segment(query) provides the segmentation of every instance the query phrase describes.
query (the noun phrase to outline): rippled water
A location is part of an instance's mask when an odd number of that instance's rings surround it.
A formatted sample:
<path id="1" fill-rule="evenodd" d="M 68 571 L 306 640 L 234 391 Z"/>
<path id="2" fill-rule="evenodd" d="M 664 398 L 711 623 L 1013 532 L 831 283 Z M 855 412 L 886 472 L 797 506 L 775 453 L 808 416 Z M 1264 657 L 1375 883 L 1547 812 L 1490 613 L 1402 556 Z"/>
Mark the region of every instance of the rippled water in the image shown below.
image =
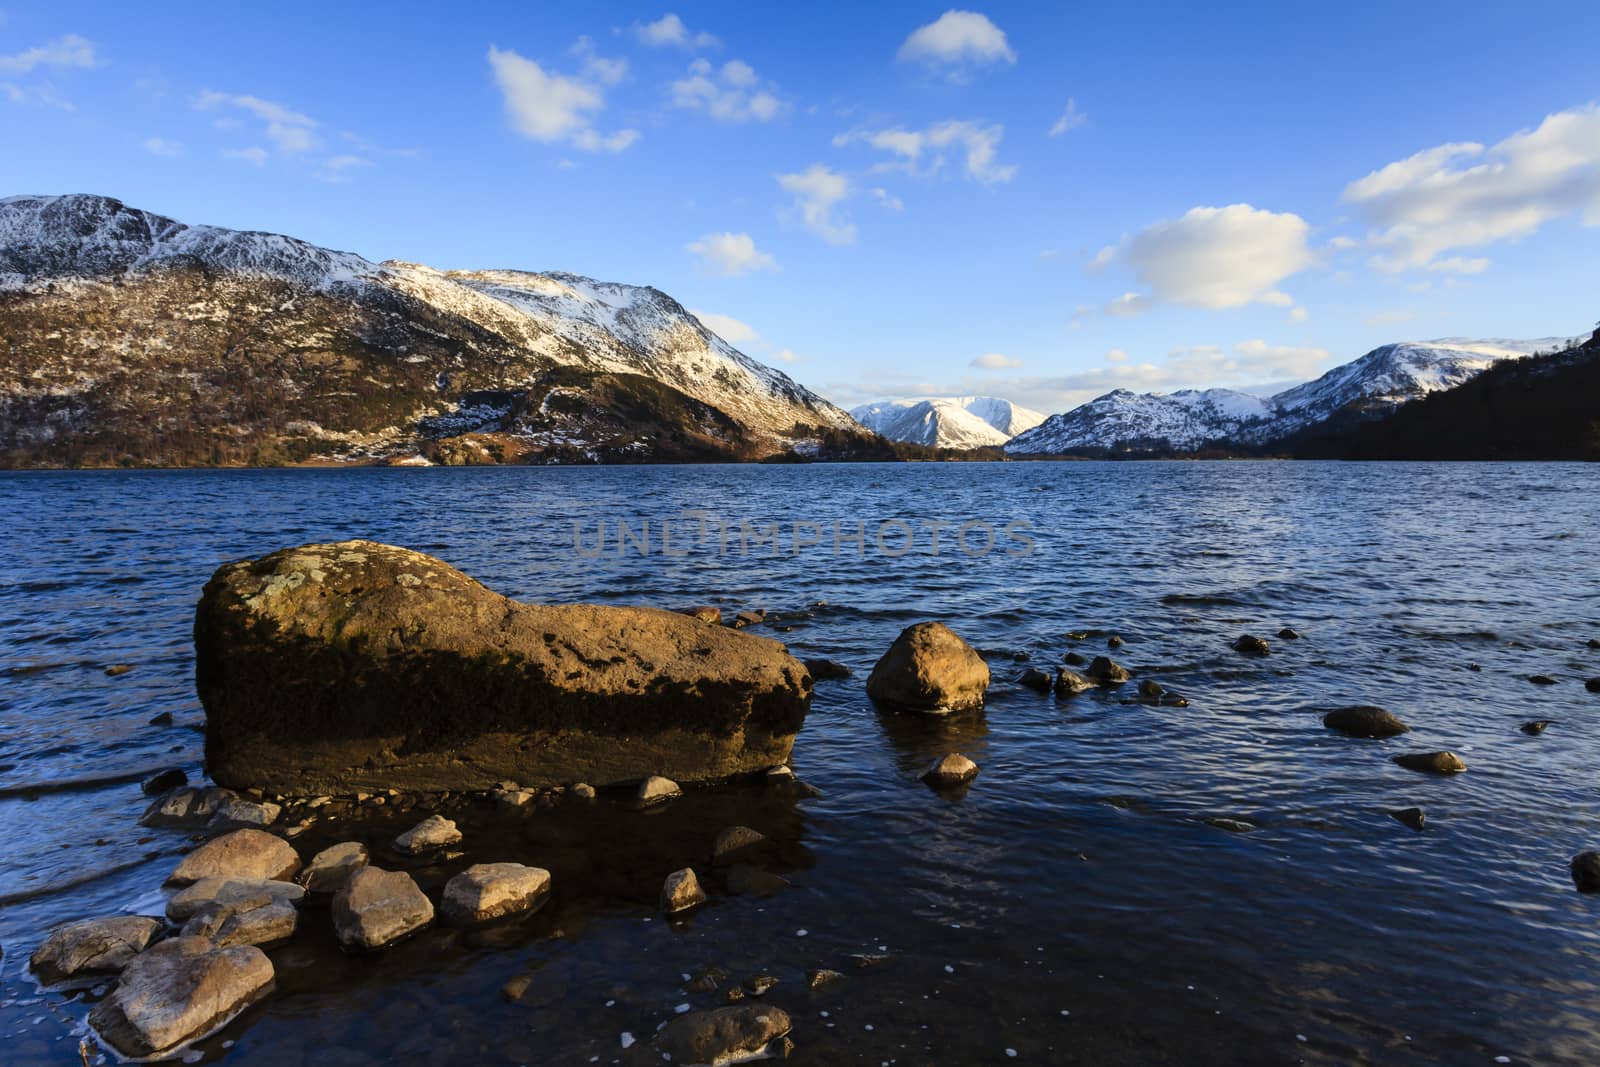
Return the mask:
<path id="1" fill-rule="evenodd" d="M 490 810 L 466 816 L 468 859 L 534 862 L 556 873 L 555 900 L 529 922 L 485 937 L 435 929 L 377 957 L 342 957 L 319 914 L 275 958 L 278 992 L 198 1049 L 208 1058 L 263 1064 L 658 1062 L 647 1039 L 678 1005 L 716 1006 L 722 994 L 684 993 L 685 976 L 707 965 L 780 977 L 768 998 L 794 1015 L 798 1058 L 816 1063 L 1102 1062 L 1596 1062 L 1600 1050 L 1600 900 L 1575 893 L 1565 867 L 1575 851 L 1600 846 L 1600 698 L 1581 683 L 1600 672 L 1600 572 L 1600 467 L 1592 465 L 1022 464 L 960 465 L 77 473 L 0 476 L 0 945 L 0 1033 L 9 1063 L 75 1063 L 86 999 L 36 990 L 25 957 L 54 923 L 121 910 L 160 911 L 158 886 L 189 838 L 139 827 L 139 775 L 174 763 L 200 773 L 202 713 L 193 695 L 190 626 L 197 591 L 219 563 L 291 544 L 362 536 L 426 550 L 520 599 L 768 608 L 768 631 L 800 655 L 836 658 L 857 675 L 820 684 L 792 762 L 823 796 L 795 804 L 740 784 L 693 792 L 658 815 L 614 804 L 510 824 Z M 995 681 L 985 713 L 937 719 L 880 713 L 864 698 L 864 675 L 903 625 L 941 618 L 990 655 Z M 575 554 L 571 524 L 676 518 L 689 508 L 738 520 L 829 523 L 821 545 L 773 558 L 702 546 L 681 558 Z M 658 919 L 653 897 L 666 870 L 705 862 L 714 833 L 735 821 L 767 831 L 791 888 L 767 898 L 724 896 L 683 923 Z M 1060 701 L 1015 685 L 1024 662 L 1052 668 L 1072 648 L 1096 655 L 1112 631 L 1128 640 L 1117 659 L 1190 697 L 1190 708 L 1151 708 L 1114 689 Z M 1032 555 L 928 553 L 927 521 L 1032 522 Z M 1415 728 L 1397 741 L 1354 741 L 1324 731 L 1317 707 L 1382 703 Z M 983 768 L 964 796 L 938 796 L 917 780 L 930 759 L 958 748 Z M 1442 748 L 1463 754 L 1471 771 L 1439 780 L 1399 769 L 1389 755 Z M 301 851 L 351 834 L 379 843 L 415 817 L 393 816 L 306 835 Z M 871 530 L 888 518 L 923 523 L 915 550 L 897 558 L 876 550 Z M 1306 636 L 1256 661 L 1230 651 L 1233 637 L 1290 626 Z M 868 523 L 867 553 L 831 551 L 834 521 Z M 813 966 L 846 970 L 846 981 L 812 994 L 802 977 Z M 1428 830 L 1414 834 L 1385 813 L 1412 804 L 1427 809 Z M 519 973 L 532 981 L 521 1002 L 504 1002 L 498 987 Z M 1219 815 L 1259 824 L 1242 835 L 1206 823 Z M 887 961 L 858 971 L 848 957 L 881 949 Z M 1542 737 L 1517 730 L 1528 719 L 1557 720 Z M 423 870 L 418 881 L 434 889 L 449 871 Z"/>

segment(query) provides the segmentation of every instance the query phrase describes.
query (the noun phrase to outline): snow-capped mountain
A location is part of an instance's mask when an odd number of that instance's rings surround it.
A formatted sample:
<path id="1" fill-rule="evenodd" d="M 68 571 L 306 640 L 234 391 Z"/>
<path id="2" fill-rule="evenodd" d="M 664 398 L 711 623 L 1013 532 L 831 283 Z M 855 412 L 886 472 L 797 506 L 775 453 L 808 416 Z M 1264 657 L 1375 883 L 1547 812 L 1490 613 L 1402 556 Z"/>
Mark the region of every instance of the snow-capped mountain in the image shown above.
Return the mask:
<path id="1" fill-rule="evenodd" d="M 507 422 L 518 397 L 556 369 L 648 379 L 695 403 L 671 405 L 688 423 L 661 428 L 689 439 L 708 435 L 743 457 L 807 446 L 796 434 L 859 430 L 843 411 L 725 342 L 669 296 L 653 288 L 597 281 L 570 274 L 504 270 L 448 271 L 396 260 L 379 263 L 281 235 L 190 225 L 95 195 L 9 197 L 0 201 L 0 337 L 9 351 L 0 371 L 0 449 L 68 444 L 89 434 L 110 447 L 155 433 L 183 437 L 186 455 L 200 437 L 226 440 L 266 433 L 295 441 L 291 454 L 369 457 L 413 451 L 424 426 L 522 437 L 513 450 L 540 445 L 538 419 L 525 410 L 520 423 Z M 694 404 L 726 414 L 740 440 L 728 440 L 727 427 Z M 659 396 L 628 386 L 609 395 Z M 583 390 L 570 372 L 562 388 Z"/>
<path id="2" fill-rule="evenodd" d="M 890 439 L 925 445 L 960 449 L 1000 446 L 1017 434 L 1037 425 L 1045 419 L 1044 415 L 1000 398 L 970 396 L 965 397 L 895 400 L 863 405 L 851 410 L 850 414 L 864 426 Z"/>
<path id="3" fill-rule="evenodd" d="M 1568 338 L 1546 338 L 1529 341 L 1448 338 L 1425 342 L 1406 342 L 1382 346 L 1311 381 L 1264 398 L 1229 389 L 1185 390 L 1167 394 L 1138 394 L 1119 389 L 1051 418 L 1006 444 L 1006 451 L 1019 456 L 1115 451 L 1133 453 L 1191 452 L 1204 447 L 1255 447 L 1328 424 L 1380 417 L 1418 397 L 1463 383 L 1498 361 L 1565 347 Z"/>

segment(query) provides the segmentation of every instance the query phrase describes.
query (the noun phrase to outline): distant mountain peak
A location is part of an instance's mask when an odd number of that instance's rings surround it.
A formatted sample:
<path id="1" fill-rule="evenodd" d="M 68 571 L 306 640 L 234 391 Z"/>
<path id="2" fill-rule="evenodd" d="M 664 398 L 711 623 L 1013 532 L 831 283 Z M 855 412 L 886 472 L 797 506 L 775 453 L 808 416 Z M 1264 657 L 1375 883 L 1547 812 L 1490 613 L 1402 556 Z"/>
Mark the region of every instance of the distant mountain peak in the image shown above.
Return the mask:
<path id="1" fill-rule="evenodd" d="M 1001 446 L 1018 433 L 1031 428 L 1044 420 L 1044 415 L 1000 398 L 983 396 L 963 396 L 889 400 L 860 406 L 851 410 L 851 415 L 864 426 L 890 439 L 937 447 L 964 449 Z"/>

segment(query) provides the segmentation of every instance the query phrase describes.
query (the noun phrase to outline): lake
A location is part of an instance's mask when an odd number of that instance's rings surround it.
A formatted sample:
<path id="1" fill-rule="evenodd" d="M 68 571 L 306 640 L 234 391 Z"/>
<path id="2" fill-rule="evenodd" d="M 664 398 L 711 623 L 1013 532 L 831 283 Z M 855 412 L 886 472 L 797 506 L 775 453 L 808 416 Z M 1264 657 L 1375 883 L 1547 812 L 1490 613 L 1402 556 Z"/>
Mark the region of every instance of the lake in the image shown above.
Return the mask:
<path id="1" fill-rule="evenodd" d="M 271 1064 L 659 1063 L 648 1038 L 682 1006 L 719 1006 L 727 985 L 760 973 L 779 979 L 766 998 L 793 1015 L 797 1060 L 814 1063 L 1493 1063 L 1596 1063 L 1600 1049 L 1600 899 L 1574 891 L 1568 860 L 1600 842 L 1600 695 L 1584 691 L 1600 659 L 1600 465 L 1209 463 L 1198 462 L 93 472 L 0 475 L 0 938 L 0 1030 L 9 1064 L 75 1063 L 91 993 L 40 992 L 25 958 L 55 923 L 125 911 L 159 915 L 162 879 L 192 842 L 184 832 L 141 828 L 139 776 L 172 765 L 201 776 L 203 713 L 194 695 L 191 628 L 198 591 L 219 563 L 301 543 L 365 537 L 434 553 L 504 594 L 534 601 L 766 608 L 761 633 L 852 668 L 852 679 L 819 682 L 792 766 L 821 796 L 795 802 L 742 783 L 697 790 L 653 813 L 606 794 L 591 809 L 514 819 L 486 808 L 463 824 L 469 861 L 517 860 L 553 870 L 554 898 L 528 922 L 478 935 L 437 927 L 374 957 L 340 954 L 324 916 L 307 910 L 297 939 L 273 951 L 276 993 L 188 1054 L 191 1060 Z M 903 626 L 940 619 L 988 655 L 994 679 L 983 712 L 936 718 L 879 711 L 865 698 L 865 676 Z M 716 832 L 738 822 L 767 833 L 788 888 L 766 897 L 724 895 L 682 921 L 661 918 L 654 899 L 667 870 L 704 861 Z M 1190 699 L 1184 708 L 1137 703 L 1131 685 L 1060 699 L 1018 685 L 1024 667 L 1056 668 L 1065 653 L 1104 654 L 1110 633 L 1126 639 L 1114 658 Z M 1351 703 L 1387 706 L 1414 728 L 1397 740 L 1354 740 L 1323 729 L 1322 710 Z M 418 818 L 377 812 L 361 823 L 315 828 L 295 843 L 302 853 L 349 836 L 381 842 Z M 965 793 L 938 794 L 918 780 L 930 760 L 954 749 L 982 767 Z M 1398 768 L 1391 755 L 1439 749 L 1460 753 L 1471 769 L 1443 779 Z M 1229 647 L 1245 631 L 1269 638 L 1272 655 L 1247 659 Z M 722 991 L 686 991 L 706 967 L 728 972 Z M 1415 833 L 1387 812 L 1422 806 L 1427 829 Z M 842 970 L 840 982 L 808 991 L 810 968 Z M 499 993 L 517 975 L 529 979 L 520 1001 Z M 1518 726 L 1554 719 L 1539 737 Z"/>

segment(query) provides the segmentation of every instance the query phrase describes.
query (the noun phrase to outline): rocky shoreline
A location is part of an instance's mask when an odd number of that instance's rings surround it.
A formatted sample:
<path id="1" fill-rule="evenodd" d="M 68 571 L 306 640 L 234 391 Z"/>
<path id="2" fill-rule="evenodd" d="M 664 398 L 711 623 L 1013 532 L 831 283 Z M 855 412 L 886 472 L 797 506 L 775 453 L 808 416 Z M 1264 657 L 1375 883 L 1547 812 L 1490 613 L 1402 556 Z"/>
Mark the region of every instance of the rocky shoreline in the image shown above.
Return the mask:
<path id="1" fill-rule="evenodd" d="M 275 970 L 267 949 L 331 935 L 346 953 L 381 954 L 432 926 L 492 930 L 524 922 L 561 894 L 565 871 L 521 863 L 503 832 L 558 835 L 563 819 L 605 818 L 610 832 L 625 837 L 690 794 L 718 783 L 787 809 L 816 795 L 782 760 L 749 769 L 718 754 L 697 763 L 674 745 L 653 749 L 645 742 L 637 758 L 651 760 L 652 772 L 592 784 L 564 774 L 558 783 L 501 779 L 485 786 L 476 768 L 454 789 L 373 788 L 309 793 L 238 780 L 241 764 L 232 764 L 236 788 L 188 782 L 181 770 L 152 775 L 141 786 L 152 799 L 140 823 L 191 834 L 198 845 L 170 871 L 162 915 L 119 915 L 74 921 L 52 930 L 30 955 L 30 968 L 43 986 L 95 991 L 87 1022 L 103 1044 L 125 1059 L 168 1058 L 221 1029 L 274 992 Z M 886 715 L 954 716 L 983 707 L 994 664 L 1007 665 L 1015 685 L 1048 693 L 1065 704 L 1090 689 L 1128 692 L 1123 702 L 1183 709 L 1189 700 L 1110 658 L 1067 651 L 1053 673 L 1026 664 L 1026 656 L 977 651 L 942 623 L 924 622 L 906 628 L 880 659 L 865 686 Z M 794 1048 L 792 1015 L 763 999 L 778 981 L 761 973 L 738 980 L 714 967 L 684 980 L 696 994 L 720 994 L 727 1006 L 668 1016 L 648 1040 L 673 1062 L 727 1063 L 788 1053 Z M 657 910 L 674 923 L 727 897 L 770 894 L 787 888 L 785 844 L 749 824 L 701 826 L 698 858 L 691 866 L 661 866 Z M 372 583 L 371 557 L 399 561 L 380 588 L 418 588 L 394 577 L 446 565 L 384 545 L 349 543 L 287 551 L 254 563 L 255 597 L 299 572 L 321 600 L 342 600 L 343 618 L 361 617 L 349 602 Z M 792 660 L 778 643 L 737 632 L 763 622 L 760 613 L 742 614 L 723 627 L 720 613 L 694 608 L 683 613 L 647 612 L 647 633 L 693 628 L 701 648 L 730 636 L 734 648 L 779 658 L 791 692 L 810 699 L 812 676 L 847 679 L 848 669 Z M 1326 728 L 1362 743 L 1383 743 L 1410 733 L 1409 725 L 1384 708 L 1357 705 L 1316 710 Z M 957 797 L 979 779 L 981 768 L 961 752 L 948 751 L 919 775 L 936 794 Z M 1468 769 L 1452 751 L 1394 752 L 1379 750 L 1403 768 L 1446 777 Z M 809 992 L 845 980 L 845 968 L 872 966 L 857 958 L 800 960 Z M 361 575 L 347 587 L 308 572 L 333 551 L 365 554 Z M 1585 851 L 1571 860 L 1571 878 L 1579 892 L 1600 892 L 1600 854 Z M 1247 634 L 1225 641 L 1240 658 L 1273 656 L 1270 641 Z M 1226 833 L 1250 833 L 1258 824 L 1237 814 L 1216 814 L 1203 820 Z M 1389 815 L 1416 832 L 1429 826 L 1421 806 L 1389 810 Z M 1081 631 L 1067 636 L 1076 643 L 1104 637 L 1107 654 L 1126 644 L 1118 635 Z M 474 584 L 453 588 L 455 599 L 483 602 L 494 595 Z M 625 633 L 642 618 L 613 608 L 607 621 Z M 254 655 L 276 654 L 257 631 L 248 635 Z M 1521 730 L 1535 737 L 1556 722 L 1536 719 Z M 514 1001 L 527 986 L 514 978 L 501 991 Z M 333 689 L 352 675 L 345 671 L 325 675 Z M 511 603 L 489 601 L 503 621 Z M 760 698 L 748 695 L 738 706 L 747 712 Z M 1285 628 L 1279 640 L 1300 640 L 1302 635 Z M 237 651 L 213 648 L 223 659 Z"/>

